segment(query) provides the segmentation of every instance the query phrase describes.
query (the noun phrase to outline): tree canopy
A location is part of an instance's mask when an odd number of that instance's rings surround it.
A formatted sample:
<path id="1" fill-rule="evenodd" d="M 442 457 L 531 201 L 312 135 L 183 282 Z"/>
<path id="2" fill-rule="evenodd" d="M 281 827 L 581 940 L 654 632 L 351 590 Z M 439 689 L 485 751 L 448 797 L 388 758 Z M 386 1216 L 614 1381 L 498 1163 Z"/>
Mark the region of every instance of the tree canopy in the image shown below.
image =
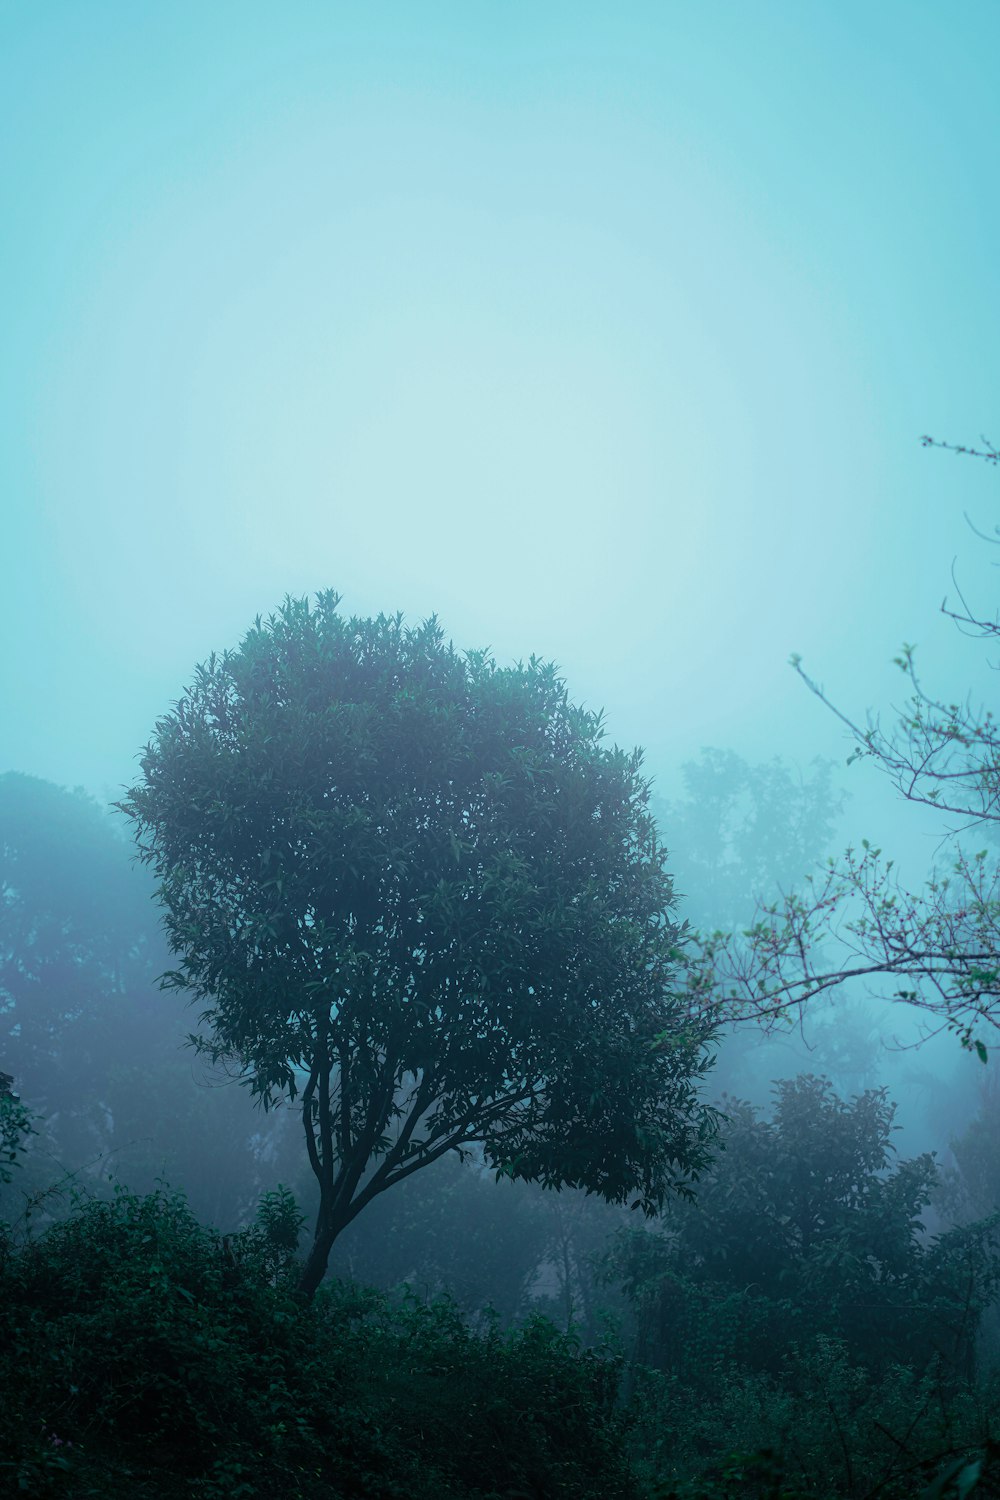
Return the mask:
<path id="1" fill-rule="evenodd" d="M 237 1066 L 262 1104 L 297 1099 L 321 1203 L 302 1290 L 316 1289 L 336 1235 L 378 1194 L 446 1153 L 478 1143 L 493 1170 L 553 1187 L 572 1185 L 652 1211 L 703 1166 L 716 1116 L 696 1095 L 711 1031 L 674 989 L 678 927 L 671 917 L 674 899 L 637 752 L 604 746 L 601 716 L 572 704 L 554 666 L 537 661 L 500 668 L 487 651 L 457 653 L 434 618 L 412 629 L 398 616 L 348 620 L 329 591 L 310 601 L 293 599 L 248 632 L 238 649 L 204 662 L 174 709 L 160 720 L 142 761 L 142 779 L 121 805 L 134 821 L 139 850 L 159 877 L 169 941 L 180 962 L 165 981 L 204 1003 L 202 1049 Z"/>

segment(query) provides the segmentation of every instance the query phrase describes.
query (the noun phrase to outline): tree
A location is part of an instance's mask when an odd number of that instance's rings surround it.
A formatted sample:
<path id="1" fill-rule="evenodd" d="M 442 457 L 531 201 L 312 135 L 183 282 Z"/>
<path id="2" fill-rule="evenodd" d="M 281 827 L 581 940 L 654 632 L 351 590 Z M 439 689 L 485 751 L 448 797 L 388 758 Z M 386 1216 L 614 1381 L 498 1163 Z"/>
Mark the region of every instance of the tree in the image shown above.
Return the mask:
<path id="1" fill-rule="evenodd" d="M 0 1035 L 4 1058 L 39 1102 L 52 1108 L 57 1094 L 64 1108 L 69 1088 L 60 1074 L 71 1066 L 81 1072 L 81 1046 L 74 1033 L 86 1025 L 96 992 L 112 997 L 124 993 L 139 955 L 149 944 L 148 891 L 130 869 L 126 846 L 99 805 L 79 789 L 71 792 L 26 774 L 8 773 L 0 776 Z M 68 1038 L 73 1059 L 59 1059 Z"/>
<path id="2" fill-rule="evenodd" d="M 127 845 L 104 810 L 81 790 L 70 791 L 34 777 L 11 772 L 0 776 L 0 1057 L 33 1107 L 49 1118 L 46 1132 L 56 1149 L 77 1164 L 80 1156 L 108 1146 L 108 1076 L 122 1032 L 140 1015 L 133 993 L 148 988 L 153 970 L 148 958 L 157 936 L 150 914 L 148 885 L 130 868 Z"/>
<path id="3" fill-rule="evenodd" d="M 811 691 L 844 722 L 856 742 L 851 760 L 871 759 L 907 801 L 933 808 L 948 820 L 944 835 L 952 850 L 949 867 L 934 874 L 922 891 L 910 892 L 900 883 L 892 862 L 866 840 L 779 899 L 759 902 L 755 921 L 736 941 L 727 934 L 695 935 L 689 949 L 688 982 L 693 1004 L 707 1004 L 721 1014 L 772 1019 L 849 980 L 885 976 L 895 983 L 894 998 L 922 1009 L 935 1030 L 951 1029 L 986 1062 L 988 1041 L 1000 1026 L 1000 865 L 994 852 L 1000 828 L 1000 732 L 993 712 L 928 692 L 917 673 L 913 646 L 904 644 L 895 661 L 907 681 L 910 696 L 895 724 L 886 729 L 876 716 L 863 725 L 839 710 L 793 655 L 791 663 Z M 958 608 L 942 603 L 942 612 L 968 635 L 991 643 L 1000 639 L 1000 617 L 982 618 L 959 593 Z M 992 444 L 983 449 L 953 449 L 995 463 L 1000 455 Z M 994 848 L 969 849 L 968 834 L 991 838 Z M 954 447 L 925 437 L 924 446 Z"/>
<path id="4" fill-rule="evenodd" d="M 780 1374 L 790 1346 L 828 1337 L 843 1341 L 854 1361 L 877 1369 L 900 1363 L 922 1369 L 938 1355 L 964 1375 L 971 1374 L 978 1325 L 1000 1282 L 996 1212 L 974 1224 L 951 1229 L 925 1244 L 921 1217 L 939 1177 L 931 1154 L 895 1162 L 891 1139 L 895 1109 L 885 1089 L 871 1089 L 845 1102 L 825 1079 L 807 1075 L 777 1083 L 771 1120 L 747 1103 L 729 1100 L 721 1150 L 699 1187 L 697 1203 L 671 1203 L 657 1231 L 625 1231 L 605 1260 L 637 1308 L 639 1359 L 679 1374 L 687 1386 L 715 1382 L 726 1365 Z"/>
<path id="5" fill-rule="evenodd" d="M 134 821 L 139 851 L 159 876 L 169 942 L 181 961 L 165 982 L 206 1003 L 199 1046 L 215 1060 L 235 1062 L 262 1106 L 298 1098 L 308 1159 L 320 1190 L 315 1235 L 301 1278 L 306 1296 L 320 1284 L 335 1237 L 379 1194 L 447 1153 L 478 1144 L 493 1171 L 554 1187 L 572 1185 L 652 1211 L 704 1164 L 716 1116 L 695 1093 L 712 1029 L 671 991 L 678 930 L 670 915 L 674 900 L 636 752 L 604 748 L 601 716 L 572 705 L 554 667 L 537 661 L 500 669 L 487 652 L 456 653 L 434 619 L 408 629 L 400 616 L 344 619 L 335 593 L 292 601 L 249 631 L 238 649 L 204 663 L 172 712 L 160 719 L 142 761 L 143 778 L 121 806 Z"/>
<path id="6" fill-rule="evenodd" d="M 703 746 L 697 758 L 681 765 L 682 797 L 653 799 L 660 826 L 666 832 L 673 878 L 688 920 L 688 956 L 696 944 L 729 944 L 752 921 L 756 907 L 773 888 L 788 889 L 828 851 L 847 796 L 835 781 L 833 762 L 816 759 L 804 770 L 775 757 L 755 764 L 732 750 Z M 872 1023 L 863 999 L 841 997 L 835 1019 L 832 1006 L 810 1006 L 809 1024 L 764 1031 L 738 1014 L 719 1034 L 713 1079 L 716 1091 L 764 1101 L 769 1079 L 810 1071 L 831 1076 L 841 1086 L 862 1088 L 873 1080 Z"/>
<path id="7" fill-rule="evenodd" d="M 655 801 L 661 827 L 668 831 L 671 865 L 689 921 L 698 928 L 730 930 L 744 925 L 754 908 L 755 898 L 774 887 L 788 885 L 827 850 L 846 797 L 834 783 L 832 762 L 816 759 L 806 775 L 776 757 L 767 762 L 754 764 L 732 750 L 703 746 L 697 759 L 682 764 L 683 799 Z"/>

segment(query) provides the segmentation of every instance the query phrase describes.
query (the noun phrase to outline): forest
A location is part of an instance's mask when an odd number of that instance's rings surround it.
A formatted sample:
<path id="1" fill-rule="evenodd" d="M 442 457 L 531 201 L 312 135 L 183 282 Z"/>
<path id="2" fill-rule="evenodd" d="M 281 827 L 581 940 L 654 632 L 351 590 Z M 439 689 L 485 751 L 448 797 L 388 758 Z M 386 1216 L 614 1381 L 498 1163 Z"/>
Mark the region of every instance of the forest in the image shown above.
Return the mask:
<path id="1" fill-rule="evenodd" d="M 856 756 L 943 823 L 938 863 L 924 888 L 904 889 L 887 854 L 867 844 L 832 858 L 844 793 L 834 768 L 705 749 L 670 799 L 540 659 L 501 668 L 488 652 L 457 652 L 436 621 L 347 617 L 329 592 L 258 618 L 236 648 L 208 657 L 153 731 L 134 784 L 115 809 L 24 772 L 0 777 L 0 1491 L 35 1497 L 371 1497 L 375 1500 L 669 1500 L 948 1497 L 1000 1494 L 1000 1096 L 994 1051 L 1000 989 L 997 877 L 1000 759 L 993 713 L 927 690 L 907 647 L 898 661 L 910 697 L 895 726 L 851 725 Z M 899 1149 L 898 1101 L 881 1075 L 875 1013 L 901 1006 L 964 1060 L 962 1113 L 924 1109 L 927 1150 Z M 987 648 L 1000 634 L 993 618 L 960 610 L 955 621 Z"/>
<path id="2" fill-rule="evenodd" d="M 0 1153 L 0 1500 L 1000 1500 L 1000 763 L 996 354 L 1000 312 L 1000 4 L 995 0 L 629 0 L 429 0 L 8 0 L 0 12 Z"/>

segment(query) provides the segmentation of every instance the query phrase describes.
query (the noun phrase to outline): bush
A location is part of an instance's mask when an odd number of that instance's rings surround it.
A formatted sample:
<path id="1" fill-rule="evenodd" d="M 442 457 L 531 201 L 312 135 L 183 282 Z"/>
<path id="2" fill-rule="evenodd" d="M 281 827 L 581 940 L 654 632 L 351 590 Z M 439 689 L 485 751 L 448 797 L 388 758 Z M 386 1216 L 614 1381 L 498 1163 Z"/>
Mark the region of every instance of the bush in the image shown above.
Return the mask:
<path id="1" fill-rule="evenodd" d="M 640 1468 L 657 1500 L 804 1500 L 878 1496 L 880 1500 L 910 1500 L 947 1473 L 987 1459 L 993 1478 L 995 1419 L 1000 1388 L 956 1386 L 933 1368 L 920 1375 L 899 1366 L 877 1375 L 853 1362 L 842 1341 L 819 1338 L 812 1345 L 788 1353 L 778 1377 L 733 1368 L 721 1374 L 713 1396 L 696 1396 L 676 1378 L 647 1370 L 640 1378 L 633 1401 L 633 1438 Z M 941 1499 L 961 1493 L 944 1482 L 935 1494 Z M 995 1493 L 985 1488 L 964 1493 Z"/>
<path id="2" fill-rule="evenodd" d="M 825 1079 L 802 1077 L 777 1084 L 773 1119 L 766 1120 L 749 1104 L 729 1102 L 720 1155 L 698 1187 L 695 1202 L 670 1205 L 657 1231 L 623 1231 L 606 1260 L 606 1274 L 622 1283 L 635 1308 L 638 1328 L 637 1358 L 712 1393 L 727 1366 L 777 1375 L 787 1348 L 823 1337 L 843 1341 L 854 1361 L 876 1372 L 901 1364 L 924 1370 L 946 1356 L 956 1377 L 971 1377 L 978 1321 L 995 1294 L 1000 1268 L 995 1218 L 956 1228 L 925 1243 L 922 1217 L 938 1175 L 931 1155 L 898 1162 L 891 1148 L 894 1107 L 880 1088 L 843 1102 Z"/>
<path id="3" fill-rule="evenodd" d="M 69 1217 L 19 1249 L 4 1230 L 0 1266 L 0 1491 L 36 1496 L 113 1497 L 271 1497 L 300 1500 L 360 1495 L 378 1500 L 491 1500 L 521 1493 L 583 1500 L 635 1496 L 615 1407 L 619 1370 L 612 1359 L 585 1352 L 541 1319 L 505 1335 L 495 1325 L 474 1333 L 448 1301 L 425 1304 L 334 1282 L 308 1307 L 294 1293 L 294 1254 L 300 1219 L 289 1193 L 268 1194 L 253 1228 L 223 1239 L 199 1225 L 182 1197 L 163 1188 L 144 1198 L 119 1189 L 110 1202 L 79 1200 Z"/>

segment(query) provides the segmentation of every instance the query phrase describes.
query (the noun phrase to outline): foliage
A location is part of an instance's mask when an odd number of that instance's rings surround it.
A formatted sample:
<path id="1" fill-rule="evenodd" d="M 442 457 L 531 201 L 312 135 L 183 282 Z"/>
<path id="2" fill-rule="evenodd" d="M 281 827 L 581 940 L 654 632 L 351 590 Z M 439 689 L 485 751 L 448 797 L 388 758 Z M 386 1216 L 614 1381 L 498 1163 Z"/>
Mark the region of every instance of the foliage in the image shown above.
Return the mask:
<path id="1" fill-rule="evenodd" d="M 773 1374 L 721 1363 L 700 1386 L 678 1372 L 640 1371 L 627 1413 L 618 1402 L 620 1361 L 602 1352 L 584 1353 L 542 1318 L 504 1335 L 495 1320 L 476 1333 L 450 1302 L 401 1299 L 331 1281 L 311 1304 L 295 1296 L 292 1256 L 302 1217 L 285 1189 L 266 1196 L 254 1227 L 223 1239 L 199 1226 L 181 1198 L 165 1189 L 144 1198 L 120 1190 L 110 1202 L 80 1199 L 69 1218 L 19 1249 L 0 1237 L 0 1488 L 30 1496 L 176 1500 L 188 1496 L 329 1500 L 330 1495 L 385 1500 L 493 1500 L 518 1495 L 564 1496 L 568 1500 L 639 1500 L 640 1495 L 689 1500 L 801 1500 L 814 1496 L 908 1497 L 939 1479 L 937 1498 L 983 1493 L 994 1467 L 996 1392 L 958 1383 L 933 1363 L 922 1374 L 891 1364 L 877 1371 L 853 1361 L 844 1341 L 824 1336 L 789 1349 Z M 626 1455 L 626 1436 L 640 1471 L 634 1476 Z"/>
<path id="2" fill-rule="evenodd" d="M 0 1073 L 0 1184 L 9 1183 L 12 1179 L 11 1167 L 19 1164 L 18 1160 L 28 1136 L 35 1133 L 31 1114 L 11 1088 L 14 1079 L 8 1074 Z"/>
<path id="3" fill-rule="evenodd" d="M 809 1497 L 951 1497 L 992 1494 L 1000 1473 L 998 1371 L 973 1381 L 978 1320 L 996 1292 L 1000 1264 L 995 1215 L 924 1241 L 920 1222 L 938 1175 L 931 1157 L 895 1162 L 890 1143 L 894 1108 L 880 1089 L 844 1102 L 819 1078 L 779 1084 L 772 1120 L 738 1101 L 729 1104 L 723 1148 L 692 1205 L 672 1204 L 659 1234 L 622 1235 L 607 1268 L 623 1278 L 637 1313 L 637 1357 L 631 1372 L 634 1452 L 658 1500 L 805 1500 Z"/>
<path id="4" fill-rule="evenodd" d="M 901 884 L 881 850 L 864 841 L 860 851 L 849 847 L 841 860 L 830 860 L 818 876 L 806 876 L 803 887 L 758 907 L 757 920 L 736 939 L 722 933 L 697 936 L 689 951 L 688 983 L 693 1005 L 701 1002 L 726 1018 L 754 1016 L 767 1022 L 849 981 L 886 976 L 901 984 L 894 997 L 922 1010 L 937 1030 L 946 1025 L 986 1062 L 989 1047 L 980 1032 L 990 1037 L 1000 1021 L 1000 867 L 987 849 L 971 854 L 958 846 L 949 872 L 934 876 L 920 893 L 911 893 Z"/>
<path id="5" fill-rule="evenodd" d="M 304 1500 L 353 1495 L 379 1500 L 459 1500 L 525 1494 L 625 1500 L 633 1494 L 614 1405 L 618 1366 L 599 1354 L 583 1354 L 542 1320 L 512 1334 L 472 1332 L 449 1302 L 399 1301 L 334 1282 L 310 1305 L 294 1296 L 291 1258 L 300 1220 L 293 1201 L 283 1189 L 264 1199 L 255 1227 L 222 1240 L 197 1224 L 181 1197 L 163 1189 L 144 1198 L 120 1190 L 111 1202 L 80 1200 L 72 1216 L 17 1251 L 6 1237 L 0 1256 L 0 1490 L 42 1496 L 282 1497 Z"/>
<path id="6" fill-rule="evenodd" d="M 677 1374 L 690 1388 L 708 1392 L 728 1367 L 777 1375 L 786 1348 L 822 1337 L 840 1340 L 855 1363 L 878 1370 L 897 1363 L 922 1370 L 938 1359 L 961 1375 L 971 1375 L 978 1320 L 1000 1284 L 1000 1252 L 995 1239 L 996 1217 L 942 1234 L 924 1245 L 921 1219 L 938 1175 L 931 1156 L 892 1163 L 890 1140 L 894 1109 L 883 1090 L 871 1090 L 845 1103 L 822 1078 L 804 1077 L 778 1084 L 772 1120 L 739 1101 L 729 1104 L 722 1151 L 701 1183 L 695 1204 L 671 1204 L 659 1230 L 624 1232 L 608 1256 L 607 1273 L 621 1280 L 638 1311 L 637 1360 Z"/>
<path id="7" fill-rule="evenodd" d="M 980 1388 L 944 1381 L 932 1366 L 921 1375 L 898 1365 L 876 1373 L 853 1362 L 841 1341 L 821 1337 L 807 1347 L 793 1347 L 785 1354 L 778 1377 L 731 1367 L 720 1371 L 713 1389 L 693 1395 L 680 1379 L 653 1371 L 643 1372 L 633 1400 L 633 1442 L 641 1470 L 656 1500 L 830 1500 L 840 1496 L 863 1500 L 957 1500 L 961 1495 L 991 1496 L 1000 1473 L 996 1383 Z M 962 1474 L 966 1489 L 956 1486 Z"/>
<path id="8" fill-rule="evenodd" d="M 433 619 L 412 630 L 400 618 L 344 619 L 332 592 L 292 601 L 249 631 L 238 650 L 208 659 L 172 713 L 161 719 L 143 759 L 143 779 L 122 805 L 135 823 L 140 850 L 160 879 L 170 941 L 181 962 L 167 982 L 206 1002 L 207 1052 L 243 1067 L 253 1093 L 265 1104 L 299 1095 L 307 1152 L 320 1192 L 317 1229 L 303 1275 L 304 1291 L 316 1289 L 337 1235 L 379 1194 L 448 1152 L 479 1144 L 490 1168 L 513 1177 L 584 1187 L 616 1202 L 630 1196 L 650 1211 L 703 1164 L 715 1117 L 695 1096 L 710 1028 L 671 993 L 677 930 L 670 917 L 673 897 L 636 753 L 603 747 L 600 716 L 572 706 L 554 668 L 536 661 L 502 670 L 485 651 L 458 655 Z"/>

